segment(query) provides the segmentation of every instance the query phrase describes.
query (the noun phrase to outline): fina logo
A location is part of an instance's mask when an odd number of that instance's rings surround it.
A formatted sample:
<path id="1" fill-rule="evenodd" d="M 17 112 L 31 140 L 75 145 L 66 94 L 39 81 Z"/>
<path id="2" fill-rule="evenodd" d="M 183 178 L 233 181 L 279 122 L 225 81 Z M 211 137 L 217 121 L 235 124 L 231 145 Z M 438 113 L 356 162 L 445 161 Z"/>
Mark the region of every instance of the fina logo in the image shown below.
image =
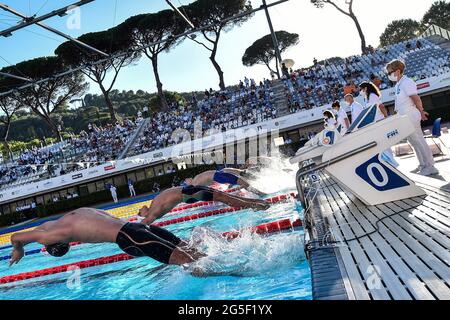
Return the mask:
<path id="1" fill-rule="evenodd" d="M 397 129 L 393 131 L 392 131 L 387 134 L 387 138 L 390 139 L 394 137 L 399 135 L 399 133 Z"/>

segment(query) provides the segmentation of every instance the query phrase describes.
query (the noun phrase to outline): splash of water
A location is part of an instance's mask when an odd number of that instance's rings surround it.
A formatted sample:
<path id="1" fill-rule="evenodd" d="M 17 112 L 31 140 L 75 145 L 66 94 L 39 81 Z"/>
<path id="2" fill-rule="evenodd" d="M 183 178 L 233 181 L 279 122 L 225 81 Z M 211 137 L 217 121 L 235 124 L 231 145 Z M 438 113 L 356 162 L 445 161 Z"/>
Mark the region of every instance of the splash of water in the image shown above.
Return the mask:
<path id="1" fill-rule="evenodd" d="M 257 172 L 254 172 L 257 178 L 250 180 L 252 186 L 264 192 L 272 194 L 279 192 L 283 190 L 292 189 L 296 189 L 295 177 L 298 167 L 295 165 L 290 164 L 289 159 L 281 156 L 274 156 L 266 160 Z"/>
<path id="2" fill-rule="evenodd" d="M 293 233 L 281 234 L 275 237 L 265 237 L 252 233 L 249 231 L 245 231 L 236 239 L 232 241 L 227 240 L 219 234 L 207 228 L 201 227 L 194 229 L 191 238 L 190 245 L 198 248 L 208 256 L 186 267 L 187 271 L 195 275 L 203 276 L 218 275 L 222 275 L 246 277 L 255 276 L 273 272 L 273 270 L 282 270 L 293 266 L 304 260 L 303 241 L 301 234 L 297 232 Z"/>

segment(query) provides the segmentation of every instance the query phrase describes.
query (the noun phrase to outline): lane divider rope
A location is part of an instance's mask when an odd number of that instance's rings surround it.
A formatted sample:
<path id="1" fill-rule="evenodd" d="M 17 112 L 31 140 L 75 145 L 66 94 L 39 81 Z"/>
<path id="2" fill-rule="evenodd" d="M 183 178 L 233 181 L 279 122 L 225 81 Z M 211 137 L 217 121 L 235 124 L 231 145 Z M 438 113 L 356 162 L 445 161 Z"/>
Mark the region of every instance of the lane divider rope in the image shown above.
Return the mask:
<path id="1" fill-rule="evenodd" d="M 136 258 L 124 253 L 110 256 L 93 259 L 44 269 L 35 271 L 22 273 L 14 275 L 6 276 L 0 278 L 0 284 L 4 284 L 47 276 L 66 272 L 74 268 L 82 269 L 114 263 L 133 259 Z M 261 235 L 267 235 L 289 230 L 294 230 L 294 229 L 302 226 L 302 222 L 300 219 L 293 222 L 289 219 L 282 220 L 264 224 L 239 231 L 226 232 L 221 235 L 228 240 L 232 240 L 237 238 L 245 231 L 249 231 Z"/>
<path id="2" fill-rule="evenodd" d="M 213 216 L 221 215 L 227 213 L 236 212 L 242 210 L 241 208 L 234 208 L 226 207 L 228 208 L 217 209 L 217 210 L 205 212 L 174 219 L 164 221 L 155 223 L 153 225 L 158 227 L 162 227 L 181 223 L 200 219 Z M 272 204 L 278 203 L 291 198 L 292 197 L 296 197 L 296 193 L 290 193 L 292 194 L 281 195 L 265 200 Z M 25 252 L 25 256 L 36 254 L 42 252 L 46 252 L 45 246 L 44 248 L 32 250 Z M 5 256 L 0 257 L 0 261 L 7 260 L 11 258 L 10 254 Z M 83 244 L 78 242 L 73 242 L 69 244 L 71 247 Z M 134 217 L 127 220 L 131 222 L 134 222 L 138 220 L 138 218 Z"/>
<path id="3" fill-rule="evenodd" d="M 178 213 L 185 210 L 213 205 L 215 202 L 197 202 L 199 203 L 191 204 L 181 205 L 173 209 L 169 214 L 173 214 Z M 12 234 L 22 231 L 29 231 L 34 229 L 36 227 L 27 228 L 26 226 L 22 229 L 14 232 L 6 233 L 0 236 L 0 244 L 7 244 L 10 242 L 10 238 Z M 138 209 L 127 210 L 128 214 L 115 214 L 111 212 L 115 211 L 121 208 L 117 208 L 105 210 L 110 213 L 114 216 L 122 218 L 133 215 Z M 132 204 L 131 206 L 136 207 L 142 206 L 150 204 L 153 200 L 145 201 Z M 243 190 L 240 188 L 235 188 L 223 191 L 221 191 L 227 193 L 234 193 Z M 10 244 L 2 247 L 1 246 L 0 250 L 11 248 Z"/>

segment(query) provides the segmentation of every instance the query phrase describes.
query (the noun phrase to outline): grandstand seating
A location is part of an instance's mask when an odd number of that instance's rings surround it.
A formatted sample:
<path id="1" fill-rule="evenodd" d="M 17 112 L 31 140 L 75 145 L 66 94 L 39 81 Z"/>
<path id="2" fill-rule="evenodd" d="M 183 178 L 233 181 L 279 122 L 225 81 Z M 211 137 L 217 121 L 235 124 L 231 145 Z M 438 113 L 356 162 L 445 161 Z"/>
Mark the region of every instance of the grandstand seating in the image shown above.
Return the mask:
<path id="1" fill-rule="evenodd" d="M 266 121 L 277 117 L 277 110 L 274 105 L 273 100 L 273 92 L 269 81 L 266 81 L 258 86 L 254 83 L 247 86 L 242 84 L 238 87 L 234 89 L 229 89 L 219 92 L 210 92 L 200 101 L 193 100 L 186 106 L 181 105 L 174 103 L 170 106 L 169 110 L 153 115 L 151 120 L 127 156 L 132 156 L 144 152 L 148 152 L 174 145 L 181 140 L 172 139 L 172 133 L 177 129 L 184 129 L 190 132 L 191 137 L 193 137 L 194 131 L 194 122 L 199 121 L 201 122 L 203 133 L 209 130 L 224 131 Z"/>
<path id="2" fill-rule="evenodd" d="M 170 135 L 177 129 L 186 129 L 193 137 L 195 121 L 201 121 L 203 132 L 212 129 L 224 131 L 266 121 L 280 116 L 275 101 L 280 92 L 274 93 L 274 84 L 267 79 L 258 85 L 253 81 L 246 80 L 237 86 L 219 92 L 206 91 L 203 99 L 193 98 L 185 106 L 174 102 L 167 110 L 154 114 L 146 122 L 143 130 L 134 123 L 129 123 L 122 127 L 93 128 L 56 147 L 51 153 L 61 149 L 70 151 L 71 163 L 83 162 L 93 165 L 107 162 L 125 154 L 131 156 L 164 148 L 181 142 Z M 333 101 L 342 99 L 345 91 L 374 76 L 379 78 L 381 90 L 392 86 L 385 74 L 384 67 L 390 60 L 400 58 L 407 62 L 407 75 L 416 80 L 422 79 L 450 72 L 450 52 L 435 44 L 428 39 L 421 38 L 407 41 L 383 48 L 377 49 L 366 55 L 354 56 L 343 59 L 335 59 L 293 72 L 290 77 L 283 80 L 285 85 L 280 87 L 288 98 L 288 105 L 292 113 L 325 105 Z M 16 161 L 0 168 L 0 189 L 10 188 L 51 177 L 47 165 L 61 163 L 61 159 L 54 157 L 42 163 L 30 163 L 22 164 Z M 87 166 L 74 165 L 69 167 L 65 165 L 53 168 L 57 175 L 62 168 L 65 173 L 75 170 L 83 169 Z M 34 151 L 48 153 L 48 149 Z"/>
<path id="3" fill-rule="evenodd" d="M 369 80 L 374 76 L 380 79 L 381 90 L 393 86 L 385 75 L 384 68 L 387 62 L 399 58 L 405 60 L 407 65 L 406 75 L 417 80 L 450 72 L 450 52 L 441 48 L 427 39 L 420 38 L 407 41 L 383 48 L 378 49 L 368 54 L 360 56 L 353 56 L 339 61 L 335 60 L 316 65 L 310 68 L 298 70 L 292 74 L 290 79 L 284 79 L 285 86 L 291 112 L 307 109 L 317 106 L 321 106 L 336 100 L 340 100 L 344 97 L 345 87 L 353 84 L 357 86 L 360 82 Z"/>

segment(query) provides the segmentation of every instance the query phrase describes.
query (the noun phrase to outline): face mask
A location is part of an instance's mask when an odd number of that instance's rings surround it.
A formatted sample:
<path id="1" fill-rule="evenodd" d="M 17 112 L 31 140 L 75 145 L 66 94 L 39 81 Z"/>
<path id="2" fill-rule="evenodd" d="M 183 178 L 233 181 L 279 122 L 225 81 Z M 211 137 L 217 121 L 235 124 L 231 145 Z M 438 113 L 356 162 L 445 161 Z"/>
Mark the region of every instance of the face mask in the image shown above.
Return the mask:
<path id="1" fill-rule="evenodd" d="M 392 74 L 388 76 L 389 80 L 393 82 L 397 82 L 398 80 L 397 76 L 394 74 Z"/>

